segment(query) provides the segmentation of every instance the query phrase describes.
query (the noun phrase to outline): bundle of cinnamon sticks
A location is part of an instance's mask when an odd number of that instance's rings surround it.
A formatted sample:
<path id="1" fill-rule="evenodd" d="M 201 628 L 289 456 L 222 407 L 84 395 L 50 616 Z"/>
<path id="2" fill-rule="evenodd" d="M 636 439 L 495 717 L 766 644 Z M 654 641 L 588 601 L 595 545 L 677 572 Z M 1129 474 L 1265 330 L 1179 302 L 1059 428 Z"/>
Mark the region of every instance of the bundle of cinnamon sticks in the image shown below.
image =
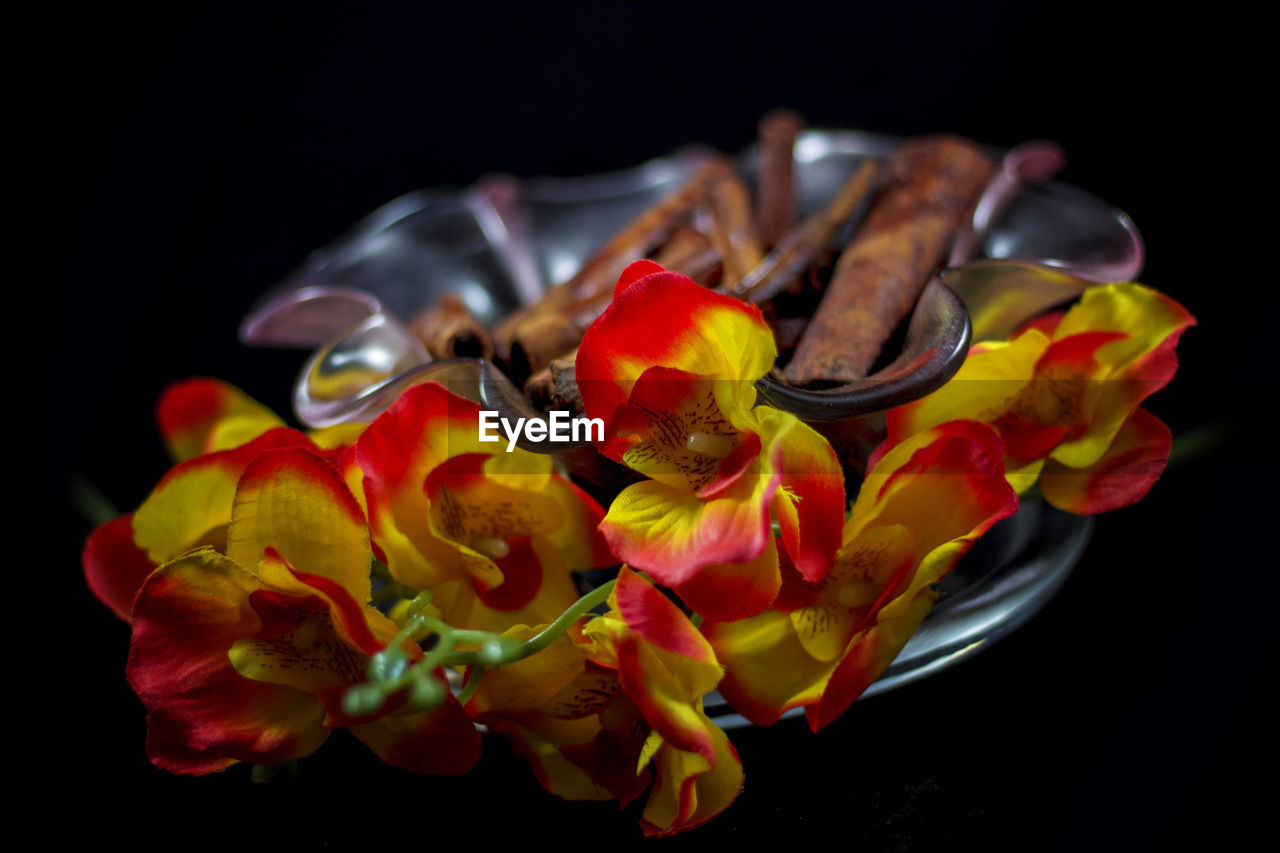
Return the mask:
<path id="1" fill-rule="evenodd" d="M 643 211 L 609 240 L 570 279 L 548 290 L 541 300 L 513 314 L 489 332 L 468 315 L 459 300 L 447 299 L 416 317 L 411 326 L 434 356 L 491 355 L 544 408 L 581 409 L 572 370 L 577 345 L 589 324 L 609 305 L 618 276 L 629 263 L 647 257 L 708 287 L 759 305 L 775 330 L 780 352 L 780 377 L 795 385 L 818 387 L 842 384 L 867 376 L 881 359 L 884 346 L 909 314 L 924 287 L 945 261 L 954 239 L 995 169 L 974 143 L 952 135 L 908 139 L 882 166 L 868 157 L 822 207 L 797 223 L 794 147 L 804 125 L 796 114 L 780 110 L 764 117 L 759 126 L 759 163 L 754 196 L 728 159 L 714 156 L 698 166 L 681 186 Z"/>

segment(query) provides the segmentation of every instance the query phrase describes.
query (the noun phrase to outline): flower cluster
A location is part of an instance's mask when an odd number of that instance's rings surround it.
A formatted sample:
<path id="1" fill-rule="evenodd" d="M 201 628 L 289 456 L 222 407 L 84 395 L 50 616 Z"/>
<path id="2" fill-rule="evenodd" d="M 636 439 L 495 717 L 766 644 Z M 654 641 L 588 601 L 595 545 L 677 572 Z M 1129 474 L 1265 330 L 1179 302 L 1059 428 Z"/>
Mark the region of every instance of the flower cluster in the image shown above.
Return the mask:
<path id="1" fill-rule="evenodd" d="M 1177 368 L 1175 348 L 1181 334 L 1195 320 L 1180 304 L 1152 289 L 1135 283 L 1117 283 L 1088 289 L 1077 306 L 1036 320 L 1010 340 L 978 342 L 953 380 L 930 396 L 888 412 L 888 448 L 917 431 L 954 419 L 970 419 L 989 424 L 1001 435 L 1008 479 L 1020 494 L 1038 482 L 1045 500 L 1061 509 L 1086 515 L 1124 507 L 1144 497 L 1164 469 L 1172 443 L 1168 428 L 1139 404 L 1170 381 Z"/>
<path id="2" fill-rule="evenodd" d="M 525 755 L 543 788 L 566 799 L 644 801 L 642 829 L 663 836 L 698 826 L 731 805 L 744 779 L 737 752 L 702 707 L 713 688 L 757 725 L 801 707 L 815 730 L 834 721 L 881 675 L 928 613 L 941 580 L 979 536 L 1017 509 L 1018 495 L 1036 482 L 1047 501 L 1074 512 L 1100 512 L 1145 495 L 1169 455 L 1169 431 L 1138 405 L 1173 375 L 1176 337 L 1193 321 L 1175 302 L 1136 284 L 1096 287 L 1066 313 L 1042 319 L 1009 341 L 979 342 L 957 378 L 930 396 L 888 413 L 887 432 L 853 495 L 831 444 L 791 414 L 757 403 L 754 382 L 772 368 L 778 352 L 760 311 L 645 261 L 624 271 L 610 305 L 582 339 L 576 369 L 586 414 L 606 424 L 598 451 L 644 475 L 603 507 L 559 471 L 552 457 L 478 441 L 479 406 L 432 382 L 413 386 L 373 421 L 303 434 L 228 384 L 195 379 L 170 388 L 159 404 L 160 431 L 176 463 L 135 511 L 94 529 L 83 551 L 84 572 L 93 592 L 133 628 L 126 675 L 148 712 L 147 752 L 153 763 L 172 772 L 205 775 L 241 761 L 264 765 L 308 756 L 336 729 L 347 729 L 388 763 L 422 773 L 463 774 L 479 758 L 479 723 Z"/>

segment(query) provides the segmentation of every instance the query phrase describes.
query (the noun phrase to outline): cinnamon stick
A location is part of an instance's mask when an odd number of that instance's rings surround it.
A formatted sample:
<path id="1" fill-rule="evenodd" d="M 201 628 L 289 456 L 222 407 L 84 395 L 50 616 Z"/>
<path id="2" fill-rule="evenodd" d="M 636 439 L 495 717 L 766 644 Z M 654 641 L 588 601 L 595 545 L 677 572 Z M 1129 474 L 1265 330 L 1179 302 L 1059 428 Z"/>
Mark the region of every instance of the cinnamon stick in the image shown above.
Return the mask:
<path id="1" fill-rule="evenodd" d="M 565 325 L 548 318 L 564 314 L 574 303 L 584 303 L 611 292 L 620 274 L 628 264 L 643 257 L 653 247 L 659 244 L 704 197 L 711 183 L 732 171 L 731 162 L 718 156 L 697 167 L 684 184 L 649 207 L 606 242 L 572 278 L 548 291 L 538 303 L 512 316 L 494 331 L 495 342 L 499 355 L 530 372 L 540 369 L 548 359 L 562 353 L 577 342 L 572 340 L 565 346 L 560 340 L 542 341 L 538 336 L 564 334 Z"/>
<path id="2" fill-rule="evenodd" d="M 837 233 L 872 191 L 881 168 L 875 161 L 867 159 L 849 177 L 823 209 L 812 214 L 795 230 L 782 239 L 768 256 L 740 281 L 730 287 L 721 286 L 720 290 L 752 303 L 758 303 L 769 299 L 788 287 L 797 277 L 825 254 Z"/>
<path id="3" fill-rule="evenodd" d="M 886 165 L 886 182 L 863 224 L 841 256 L 820 303 L 783 375 L 791 384 L 803 384 L 818 381 L 850 381 L 864 377 L 876 361 L 886 340 L 911 310 L 921 291 L 942 263 L 960 223 L 991 176 L 993 166 L 973 143 L 951 135 L 910 140 L 901 146 Z"/>
<path id="4" fill-rule="evenodd" d="M 457 294 L 445 294 L 440 297 L 434 305 L 418 313 L 410 322 L 410 330 L 426 347 L 433 357 L 440 359 L 456 357 L 468 357 L 491 358 L 493 354 L 492 341 L 482 325 L 471 315 L 462 299 Z"/>
<path id="5" fill-rule="evenodd" d="M 722 282 L 734 283 L 739 281 L 760 263 L 764 255 L 753 219 L 749 192 L 737 174 L 729 173 L 712 183 L 708 196 L 712 224 L 711 238 L 720 256 L 723 267 Z"/>
<path id="6" fill-rule="evenodd" d="M 720 257 L 710 238 L 695 229 L 683 226 L 676 229 L 668 240 L 653 256 L 654 261 L 669 271 L 678 272 L 704 284 L 720 263 Z M 589 299 L 573 303 L 565 310 L 571 321 L 572 333 L 576 336 L 559 352 L 564 353 L 570 346 L 575 348 L 586 328 L 611 304 L 613 294 L 611 289 L 602 292 Z"/>
<path id="7" fill-rule="evenodd" d="M 541 312 L 522 322 L 514 344 L 529 369 L 533 370 L 576 347 L 585 331 L 612 301 L 612 289 L 607 289 L 589 298 L 571 303 L 559 312 Z M 719 255 L 707 236 L 693 229 L 682 227 L 673 232 L 672 237 L 655 256 L 654 260 L 668 270 L 682 273 L 704 284 L 720 263 Z"/>
<path id="8" fill-rule="evenodd" d="M 537 353 L 539 360 L 549 361 L 548 366 L 532 374 L 525 386 L 526 394 L 541 404 L 568 403 L 573 405 L 556 405 L 560 408 L 581 408 L 581 399 L 574 381 L 573 366 L 578 343 L 587 328 L 612 301 L 612 292 L 608 291 L 593 299 L 572 305 L 564 315 L 554 315 L 533 337 L 549 346 L 562 346 L 555 356 L 549 359 L 541 352 Z M 668 270 L 682 273 L 703 284 L 719 264 L 719 256 L 707 235 L 692 228 L 680 226 L 654 256 L 655 261 Z M 556 319 L 563 316 L 569 320 L 563 325 Z"/>
<path id="9" fill-rule="evenodd" d="M 530 377 L 524 387 L 525 393 L 535 405 L 545 410 L 558 409 L 569 411 L 575 414 L 582 414 L 584 407 L 579 389 L 576 383 L 575 364 L 577 353 L 576 349 L 550 361 L 547 367 Z"/>
<path id="10" fill-rule="evenodd" d="M 529 374 L 537 372 L 551 360 L 576 345 L 583 332 L 577 329 L 571 317 L 565 313 L 544 311 L 534 314 L 522 323 L 511 344 L 510 362 L 513 369 Z"/>
<path id="11" fill-rule="evenodd" d="M 798 114 L 784 109 L 768 113 L 761 121 L 758 127 L 759 170 L 758 175 L 758 218 L 761 236 L 767 246 L 776 246 L 791 230 L 796 211 L 794 180 L 794 145 L 796 137 L 803 126 L 803 120 Z"/>
<path id="12" fill-rule="evenodd" d="M 676 229 L 668 240 L 652 258 L 667 270 L 678 272 L 705 285 L 707 281 L 720 263 L 720 255 L 712 241 L 705 233 L 689 227 L 681 227 Z"/>

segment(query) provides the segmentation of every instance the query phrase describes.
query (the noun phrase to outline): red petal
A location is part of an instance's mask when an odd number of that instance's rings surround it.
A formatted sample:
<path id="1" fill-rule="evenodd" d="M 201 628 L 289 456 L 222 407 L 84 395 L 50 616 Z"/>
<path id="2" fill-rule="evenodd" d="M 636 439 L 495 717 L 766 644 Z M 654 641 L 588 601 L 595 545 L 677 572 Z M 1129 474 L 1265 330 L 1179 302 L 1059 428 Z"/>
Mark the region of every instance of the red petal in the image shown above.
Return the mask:
<path id="1" fill-rule="evenodd" d="M 250 594 L 262 588 L 260 581 L 230 561 L 208 548 L 188 554 L 150 574 L 135 602 L 132 640 L 126 673 L 130 684 L 144 703 L 160 738 L 158 749 L 175 742 L 183 749 L 164 748 L 157 759 L 175 764 L 194 753 L 213 759 L 230 759 L 270 764 L 312 753 L 327 738 L 322 704 L 312 695 L 290 687 L 251 680 L 240 675 L 231 664 L 227 652 L 239 640 L 253 636 L 263 625 L 249 603 Z"/>
<path id="2" fill-rule="evenodd" d="M 833 672 L 819 703 L 805 706 L 806 716 L 812 730 L 816 732 L 833 721 L 849 708 L 888 667 L 927 613 L 934 598 L 932 593 L 925 591 L 918 596 L 907 613 L 901 619 L 903 625 L 883 625 L 875 626 L 858 639 Z"/>
<path id="3" fill-rule="evenodd" d="M 1066 313 L 1064 309 L 1043 314 L 1027 322 L 1009 338 L 1017 337 L 1029 329 L 1037 329 L 1050 338 Z"/>
<path id="4" fill-rule="evenodd" d="M 432 711 L 389 715 L 371 723 L 354 726 L 351 730 L 387 763 L 412 772 L 433 775 L 454 776 L 468 773 L 479 759 L 481 748 L 480 735 L 455 698 L 450 696 L 444 705 Z"/>
<path id="5" fill-rule="evenodd" d="M 651 773 L 647 767 L 637 774 L 636 767 L 641 749 L 650 729 L 632 708 L 622 723 L 615 726 L 617 732 L 605 727 L 587 744 L 561 746 L 560 752 L 567 760 L 587 773 L 591 779 L 618 799 L 620 806 L 626 806 L 645 790 L 651 779 Z"/>
<path id="6" fill-rule="evenodd" d="M 772 609 L 786 613 L 809 606 L 815 602 L 822 590 L 821 584 L 806 580 L 795 567 L 785 549 L 779 551 L 781 582 L 779 592 L 772 604 Z"/>
<path id="7" fill-rule="evenodd" d="M 618 613 L 630 629 L 643 639 L 667 651 L 699 662 L 715 664 L 715 658 L 710 646 L 681 610 L 654 586 L 627 566 L 623 566 L 619 573 L 614 591 Z"/>
<path id="8" fill-rule="evenodd" d="M 125 515 L 100 525 L 88 537 L 82 553 L 82 564 L 88 585 L 96 597 L 110 608 L 122 619 L 128 622 L 136 595 L 146 578 L 156 568 L 145 553 L 134 544 L 130 515 Z"/>
<path id="9" fill-rule="evenodd" d="M 197 456 L 206 451 L 211 431 L 221 418 L 231 415 L 255 415 L 261 418 L 264 425 L 281 425 L 279 419 L 271 411 L 226 382 L 210 378 L 194 378 L 168 386 L 157 405 L 156 417 L 161 435 L 174 461 L 183 461 Z"/>
<path id="10" fill-rule="evenodd" d="M 724 563 L 705 566 L 688 581 L 675 589 L 686 604 L 702 616 L 718 621 L 731 621 L 752 616 L 768 608 L 777 596 L 781 585 L 778 552 L 772 541 L 758 559 L 744 563 Z"/>
<path id="11" fill-rule="evenodd" d="M 543 575 L 542 565 L 532 545 L 531 536 L 522 536 L 512 539 L 507 543 L 510 549 L 507 556 L 493 560 L 503 574 L 504 580 L 502 584 L 492 589 L 485 589 L 483 585 L 473 579 L 473 587 L 477 595 L 486 606 L 503 612 L 520 610 L 534 599 L 541 587 Z"/>
<path id="12" fill-rule="evenodd" d="M 626 402 L 632 382 L 649 367 L 664 366 L 732 379 L 753 380 L 768 371 L 777 353 L 764 351 L 756 342 L 773 343 L 772 335 L 758 308 L 713 292 L 681 274 L 657 271 L 629 283 L 584 334 L 575 362 L 577 380 L 587 416 L 603 418 L 607 425 Z M 734 340 L 731 347 L 720 335 L 753 334 L 752 341 Z"/>
<path id="13" fill-rule="evenodd" d="M 1059 509 L 1079 514 L 1095 514 L 1131 505 L 1146 495 L 1164 470 L 1172 447 L 1172 436 L 1166 425 L 1144 409 L 1136 409 L 1119 431 L 1111 446 L 1097 462 L 1087 468 L 1079 469 L 1070 468 L 1052 459 L 1047 462 L 1040 478 L 1041 491 L 1047 501 Z"/>
<path id="14" fill-rule="evenodd" d="M 235 759 L 209 754 L 191 747 L 177 738 L 172 737 L 154 717 L 147 717 L 146 752 L 149 759 L 155 766 L 172 773 L 187 775 L 204 775 L 223 770 L 237 762 Z"/>
<path id="15" fill-rule="evenodd" d="M 649 275 L 667 272 L 662 266 L 651 260 L 643 259 L 632 262 L 623 270 L 615 287 L 614 298 L 632 284 Z"/>

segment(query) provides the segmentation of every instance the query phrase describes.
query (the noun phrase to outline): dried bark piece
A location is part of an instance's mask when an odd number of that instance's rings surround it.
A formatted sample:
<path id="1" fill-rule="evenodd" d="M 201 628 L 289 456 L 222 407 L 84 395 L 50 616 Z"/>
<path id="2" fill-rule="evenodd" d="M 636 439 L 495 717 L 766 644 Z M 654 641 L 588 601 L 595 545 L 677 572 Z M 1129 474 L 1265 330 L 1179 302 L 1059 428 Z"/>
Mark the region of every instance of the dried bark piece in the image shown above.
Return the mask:
<path id="1" fill-rule="evenodd" d="M 732 287 L 720 287 L 722 291 L 752 303 L 767 301 L 788 287 L 804 272 L 826 254 L 837 233 L 873 190 L 880 166 L 869 158 L 849 177 L 823 209 L 809 216 L 801 226 L 789 234 L 743 279 Z"/>
<path id="2" fill-rule="evenodd" d="M 777 246 L 790 231 L 796 215 L 794 180 L 794 145 L 796 137 L 805 124 L 797 113 L 785 110 L 769 112 L 761 121 L 758 127 L 759 170 L 758 179 L 758 218 L 761 236 L 767 246 Z"/>
<path id="3" fill-rule="evenodd" d="M 649 207 L 606 242 L 572 278 L 548 291 L 540 301 L 508 318 L 493 332 L 498 355 L 510 361 L 515 369 L 531 373 L 541 369 L 548 360 L 576 345 L 568 318 L 575 305 L 587 304 L 601 298 L 607 299 L 622 272 L 629 263 L 642 258 L 655 246 L 659 245 L 705 197 L 709 186 L 721 177 L 732 172 L 732 164 L 721 156 L 701 164 L 681 186 Z M 559 324 L 547 318 L 557 315 L 565 322 Z"/>
<path id="4" fill-rule="evenodd" d="M 530 377 L 524 387 L 525 393 L 536 406 L 546 411 L 554 409 L 568 411 L 576 415 L 584 413 L 584 407 L 575 376 L 575 364 L 577 353 L 576 349 L 552 360 L 547 367 Z"/>
<path id="5" fill-rule="evenodd" d="M 668 270 L 681 273 L 705 286 L 715 272 L 721 261 L 720 254 L 710 238 L 702 232 L 690 227 L 681 227 L 676 229 L 666 243 L 653 257 L 654 261 Z"/>
<path id="6" fill-rule="evenodd" d="M 576 346 L 585 330 L 611 302 L 612 296 L 610 292 L 584 305 L 577 305 L 570 319 L 572 329 L 559 329 L 559 340 L 566 341 L 572 338 L 572 350 L 563 352 L 549 361 L 548 366 L 530 376 L 524 387 L 525 393 L 541 409 L 564 409 L 579 413 L 583 411 L 581 397 L 575 381 L 574 367 L 577 351 Z M 719 266 L 719 254 L 706 235 L 692 228 L 680 227 L 675 230 L 659 252 L 654 256 L 654 260 L 666 269 L 684 274 L 703 284 Z"/>
<path id="7" fill-rule="evenodd" d="M 722 282 L 731 284 L 739 281 L 758 265 L 764 255 L 753 218 L 749 191 L 736 174 L 728 174 L 713 183 L 709 190 L 708 198 L 712 224 L 711 239 L 720 256 L 723 267 Z"/>
<path id="8" fill-rule="evenodd" d="M 953 135 L 910 139 L 890 159 L 885 170 L 885 184 L 871 208 L 866 220 L 842 254 L 821 301 L 784 374 L 792 385 L 823 381 L 846 382 L 865 377 L 898 324 L 909 314 L 921 291 L 941 265 L 960 224 L 992 174 L 993 166 L 973 143 Z"/>
<path id="9" fill-rule="evenodd" d="M 471 314 L 460 297 L 455 294 L 445 294 L 438 298 L 435 305 L 418 313 L 410 322 L 410 331 L 423 343 L 434 358 L 440 359 L 460 357 L 492 358 L 494 351 L 492 341 L 483 326 Z"/>

